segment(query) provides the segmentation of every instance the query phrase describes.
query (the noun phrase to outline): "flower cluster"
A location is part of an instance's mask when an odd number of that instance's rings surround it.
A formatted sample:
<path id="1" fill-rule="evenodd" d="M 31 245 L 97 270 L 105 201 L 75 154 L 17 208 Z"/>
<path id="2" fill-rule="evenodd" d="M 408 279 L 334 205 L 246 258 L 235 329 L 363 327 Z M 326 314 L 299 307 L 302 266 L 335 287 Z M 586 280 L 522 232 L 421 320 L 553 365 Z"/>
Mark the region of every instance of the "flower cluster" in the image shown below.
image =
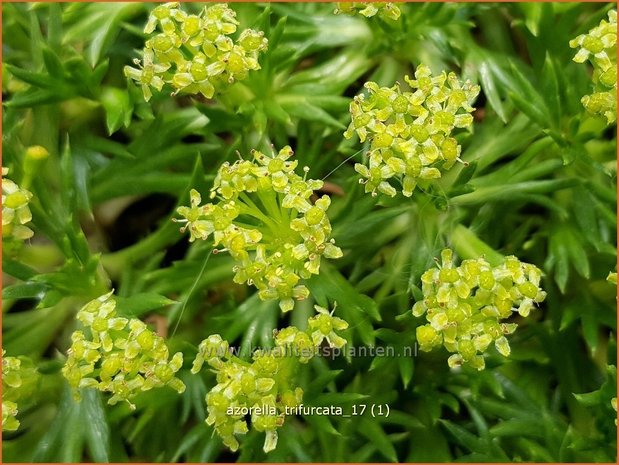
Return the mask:
<path id="1" fill-rule="evenodd" d="M 195 189 L 191 193 L 191 207 L 179 207 L 178 213 L 185 218 L 178 221 L 186 223 L 180 231 L 190 230 L 190 240 L 213 238 L 215 247 L 221 245 L 236 261 L 234 282 L 241 284 L 245 282 L 256 287 L 262 300 L 279 299 L 281 310 L 288 311 L 294 307 L 294 299 L 302 300 L 308 297 L 310 291 L 300 282 L 319 272 L 321 257 L 338 258 L 343 254 L 330 237 L 332 229 L 326 213 L 331 199 L 325 195 L 313 203 L 309 200 L 314 191 L 322 187 L 322 181 L 303 178 L 294 172 L 298 161 L 290 161 L 293 151 L 288 146 L 270 156 L 252 150 L 253 160 L 239 160 L 232 164 L 226 162 L 220 167 L 211 192 L 211 198 L 220 197 L 218 202 L 201 205 L 201 196 Z"/>
<path id="2" fill-rule="evenodd" d="M 608 13 L 609 21 L 602 20 L 599 25 L 590 30 L 587 34 L 583 34 L 570 41 L 570 47 L 579 49 L 573 60 L 578 63 L 582 63 L 589 59 L 594 69 L 593 75 L 594 93 L 583 97 L 581 101 L 586 109 L 593 114 L 606 117 L 608 125 L 616 121 L 617 106 L 617 11 L 613 10 Z"/>
<path id="3" fill-rule="evenodd" d="M 243 30 L 236 41 L 229 37 L 237 31 L 238 22 L 235 18 L 236 14 L 225 4 L 213 4 L 205 7 L 199 15 L 189 14 L 179 8 L 179 1 L 156 6 L 151 13 L 144 30 L 148 34 L 154 33 L 158 25 L 161 31 L 147 40 L 143 53 L 143 61 L 136 60 L 137 68 L 126 66 L 124 70 L 125 75 L 138 82 L 142 87 L 144 98 L 148 101 L 152 95 L 151 88 L 160 91 L 166 83 L 174 87 L 174 93 L 201 94 L 208 99 L 236 81 L 245 79 L 249 71 L 261 69 L 258 63 L 258 54 L 267 48 L 268 42 L 263 33 L 249 29 Z"/>
<path id="4" fill-rule="evenodd" d="M 31 398 L 38 382 L 38 373 L 31 360 L 24 357 L 6 357 L 3 350 L 2 367 L 2 431 L 14 431 L 18 429 L 20 424 L 16 417 L 18 413 L 18 406 L 17 402 L 23 399 L 27 400 Z"/>
<path id="5" fill-rule="evenodd" d="M 368 82 L 364 85 L 370 94 L 356 96 L 350 106 L 352 121 L 343 136 L 350 139 L 356 131 L 362 143 L 367 139 L 369 143 L 368 165 L 356 164 L 355 169 L 363 178 L 360 182 L 365 185 L 365 191 L 376 195 L 377 191 L 390 196 L 396 196 L 396 190 L 390 181 L 393 177 L 402 183 L 402 192 L 406 197 L 411 196 L 417 184 L 441 177 L 441 171 L 451 168 L 459 159 L 461 147 L 451 134 L 454 129 L 471 127 L 473 120 L 471 103 L 479 93 L 479 87 L 468 82 L 462 84 L 453 73 L 432 76 L 428 66 L 420 65 L 415 72 L 415 80 L 405 77 L 413 92 L 402 91 L 398 83 L 390 88 L 380 87 L 374 82 Z"/>
<path id="6" fill-rule="evenodd" d="M 346 329 L 349 325 L 343 320 L 333 316 L 326 309 L 316 306 L 319 314 L 309 319 L 307 331 L 302 331 L 295 327 L 288 327 L 274 333 L 275 349 L 256 351 L 252 357 L 252 362 L 246 362 L 233 355 L 227 342 L 218 335 L 213 335 L 201 342 L 192 370 L 193 374 L 199 372 L 205 362 L 216 372 L 217 385 L 206 395 L 208 414 L 206 423 L 213 426 L 227 447 L 234 451 L 238 449 L 239 443 L 235 435 L 248 433 L 247 415 L 251 416 L 251 425 L 255 430 L 266 433 L 263 449 L 266 453 L 276 448 L 278 436 L 277 428 L 283 425 L 287 414 L 302 403 L 303 390 L 294 383 L 295 374 L 300 363 L 307 363 L 316 353 L 325 338 L 332 347 L 342 348 L 347 341 L 335 332 Z"/>
<path id="7" fill-rule="evenodd" d="M 3 238 L 14 238 L 20 240 L 26 240 L 33 236 L 33 231 L 25 225 L 32 220 L 32 215 L 28 205 L 32 197 L 32 193 L 25 189 L 20 188 L 15 182 L 5 177 L 8 173 L 8 168 L 2 168 L 2 234 Z"/>
<path id="8" fill-rule="evenodd" d="M 515 256 L 508 256 L 501 265 L 493 267 L 484 258 L 464 260 L 459 267 L 454 267 L 452 250 L 446 249 L 441 252 L 442 264 L 427 271 L 421 276 L 424 299 L 413 305 L 413 314 L 418 317 L 426 313 L 427 324 L 417 328 L 417 341 L 422 351 L 429 351 L 441 345 L 454 354 L 448 358 L 450 368 L 467 364 L 481 371 L 485 366 L 483 353 L 493 341 L 500 355 L 508 356 L 511 348 L 505 336 L 514 332 L 518 324 L 499 322 L 517 312 L 525 318 L 534 307 L 545 299 L 546 294 L 539 286 L 542 273 L 535 265 L 520 262 Z"/>
<path id="9" fill-rule="evenodd" d="M 111 292 L 87 303 L 78 313 L 77 318 L 88 330 L 89 338 L 83 331 L 77 330 L 72 335 L 72 345 L 68 352 L 68 357 L 62 371 L 74 391 L 75 395 L 79 400 L 79 389 L 84 387 L 95 388 L 103 392 L 109 392 L 113 394 L 108 403 L 112 405 L 120 401 L 126 401 L 132 409 L 136 407 L 129 401 L 139 393 L 158 387 L 169 386 L 181 394 L 185 389 L 185 385 L 174 375 L 182 366 L 183 361 L 182 354 L 177 352 L 170 360 L 168 349 L 162 337 L 157 335 L 141 320 L 124 318 L 116 316 L 116 302 Z"/>
<path id="10" fill-rule="evenodd" d="M 401 14 L 399 7 L 392 3 L 382 2 L 337 2 L 334 12 L 336 14 L 342 13 L 351 15 L 358 13 L 369 18 L 377 15 L 381 18 L 396 21 L 398 20 Z"/>

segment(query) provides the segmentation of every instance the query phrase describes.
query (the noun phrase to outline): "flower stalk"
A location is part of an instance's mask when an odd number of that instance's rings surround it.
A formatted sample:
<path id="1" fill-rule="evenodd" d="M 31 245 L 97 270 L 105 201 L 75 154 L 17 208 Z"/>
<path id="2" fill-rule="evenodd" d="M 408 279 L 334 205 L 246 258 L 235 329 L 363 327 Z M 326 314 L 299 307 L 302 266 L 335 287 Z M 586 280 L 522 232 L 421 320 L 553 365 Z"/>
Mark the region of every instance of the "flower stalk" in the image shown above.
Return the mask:
<path id="1" fill-rule="evenodd" d="M 219 202 L 201 205 L 202 197 L 196 190 L 191 190 L 191 206 L 179 207 L 177 211 L 183 218 L 175 221 L 183 223 L 182 232 L 189 230 L 191 240 L 213 238 L 216 253 L 227 252 L 235 259 L 234 281 L 239 284 L 245 283 L 255 286 L 262 300 L 279 300 L 283 312 L 292 310 L 295 300 L 302 300 L 308 297 L 309 291 L 301 281 L 319 273 L 321 258 L 338 258 L 343 255 L 331 237 L 332 228 L 326 213 L 330 205 L 330 199 L 326 194 L 312 203 L 311 198 L 314 191 L 322 187 L 322 181 L 307 179 L 307 168 L 303 178 L 294 172 L 298 162 L 290 160 L 293 155 L 291 148 L 287 146 L 270 156 L 254 150 L 252 154 L 253 160 L 239 160 L 232 164 L 224 163 L 218 171 L 210 196 Z"/>

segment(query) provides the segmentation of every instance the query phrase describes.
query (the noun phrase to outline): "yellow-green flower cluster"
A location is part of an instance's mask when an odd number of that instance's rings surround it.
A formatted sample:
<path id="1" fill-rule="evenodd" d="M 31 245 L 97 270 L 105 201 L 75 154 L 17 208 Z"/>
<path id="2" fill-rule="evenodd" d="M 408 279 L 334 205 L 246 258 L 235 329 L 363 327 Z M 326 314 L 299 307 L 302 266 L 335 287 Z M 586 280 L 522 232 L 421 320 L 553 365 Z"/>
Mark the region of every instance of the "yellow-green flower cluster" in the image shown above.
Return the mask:
<path id="1" fill-rule="evenodd" d="M 233 355 L 228 343 L 218 335 L 213 335 L 201 342 L 192 370 L 193 374 L 199 372 L 205 362 L 216 372 L 217 385 L 207 394 L 206 400 L 208 411 L 207 424 L 212 425 L 227 447 L 234 451 L 240 446 L 236 436 L 248 433 L 247 415 L 251 417 L 251 425 L 255 430 L 266 433 L 263 449 L 266 453 L 276 448 L 278 436 L 277 429 L 283 425 L 287 414 L 291 414 L 291 410 L 300 405 L 303 397 L 303 390 L 295 384 L 295 375 L 300 363 L 307 363 L 317 352 L 318 348 L 326 338 L 331 347 L 342 348 L 347 341 L 336 333 L 349 327 L 344 320 L 333 316 L 326 309 L 316 306 L 319 314 L 309 319 L 307 331 L 302 331 L 295 327 L 288 327 L 274 333 L 275 348 L 253 352 L 252 362 L 244 361 Z"/>
<path id="2" fill-rule="evenodd" d="M 425 315 L 429 323 L 417 328 L 417 341 L 421 350 L 429 351 L 442 345 L 452 354 L 448 360 L 449 367 L 454 367 L 466 364 L 480 370 L 485 367 L 483 354 L 493 341 L 499 353 L 507 357 L 511 351 L 506 336 L 514 332 L 518 324 L 499 322 L 517 312 L 525 318 L 534 307 L 545 299 L 546 293 L 539 287 L 542 273 L 536 266 L 521 262 L 514 256 L 508 256 L 500 266 L 491 266 L 484 258 L 464 260 L 459 267 L 454 267 L 452 250 L 446 249 L 441 252 L 442 264 L 422 274 L 422 288 L 424 299 L 415 303 L 412 310 L 415 316 Z"/>
<path id="3" fill-rule="evenodd" d="M 5 177 L 8 173 L 8 168 L 2 167 L 2 235 L 4 239 L 9 238 L 14 238 L 20 240 L 26 240 L 33 236 L 33 231 L 25 225 L 32 220 L 32 215 L 28 205 L 32 197 L 32 193 L 25 189 L 20 188 L 15 182 Z"/>
<path id="4" fill-rule="evenodd" d="M 152 95 L 151 87 L 160 92 L 166 83 L 174 89 L 174 93 L 199 94 L 211 99 L 216 92 L 220 92 L 234 82 L 245 79 L 249 71 L 261 69 L 258 60 L 259 53 L 267 48 L 268 42 L 263 33 L 247 28 L 234 41 L 231 37 L 237 30 L 238 23 L 235 12 L 225 4 L 214 4 L 205 6 L 199 15 L 189 14 L 179 8 L 179 2 L 170 2 L 154 8 L 145 27 L 144 32 L 152 35 L 159 26 L 159 31 L 148 39 L 145 45 L 142 62 L 136 61 L 137 68 L 125 66 L 125 75 L 138 82 L 142 87 L 144 98 L 148 101 Z"/>
<path id="5" fill-rule="evenodd" d="M 3 351 L 2 366 L 2 431 L 16 431 L 19 427 L 20 423 L 17 419 L 18 409 L 18 402 L 23 399 L 27 400 L 31 398 L 38 382 L 38 373 L 31 360 L 25 357 L 15 357 L 5 356 L 5 351 Z"/>
<path id="6" fill-rule="evenodd" d="M 108 403 L 112 405 L 125 400 L 132 409 L 136 407 L 129 401 L 141 392 L 160 387 L 169 386 L 181 394 L 185 389 L 185 385 L 174 375 L 181 367 L 183 362 L 182 353 L 178 352 L 170 360 L 168 349 L 163 339 L 148 328 L 146 324 L 138 319 L 129 319 L 116 316 L 116 302 L 111 292 L 86 304 L 78 313 L 77 318 L 87 329 L 86 334 L 79 329 L 72 334 L 72 344 L 68 352 L 68 357 L 62 371 L 79 400 L 79 388 L 95 388 L 103 392 L 113 393 Z"/>
<path id="7" fill-rule="evenodd" d="M 294 308 L 294 300 L 302 300 L 308 297 L 309 291 L 301 281 L 319 273 L 321 257 L 338 258 L 343 254 L 330 237 L 332 229 L 326 213 L 331 199 L 326 195 L 312 203 L 310 199 L 314 191 L 322 187 L 323 181 L 307 179 L 296 174 L 297 161 L 290 161 L 293 151 L 287 146 L 271 157 L 258 151 L 252 151 L 253 160 L 239 160 L 232 164 L 226 162 L 220 167 L 211 192 L 211 198 L 218 197 L 218 202 L 201 205 L 201 196 L 195 189 L 191 193 L 191 207 L 179 207 L 178 213 L 185 218 L 179 221 L 186 223 L 180 231 L 189 230 L 191 240 L 208 238 L 212 235 L 215 247 L 221 245 L 236 261 L 234 282 L 241 284 L 245 282 L 256 287 L 262 300 L 280 299 L 280 309 L 285 312 Z"/>
<path id="8" fill-rule="evenodd" d="M 590 30 L 587 34 L 583 34 L 570 41 L 570 47 L 579 49 L 573 60 L 579 64 L 589 60 L 593 66 L 593 75 L 594 93 L 583 97 L 581 101 L 586 109 L 593 114 L 606 117 L 608 125 L 615 122 L 617 117 L 617 10 L 611 10 L 608 14 L 609 21 L 602 20 L 599 25 Z"/>
<path id="9" fill-rule="evenodd" d="M 420 65 L 415 72 L 415 80 L 405 77 L 412 91 L 402 91 L 398 83 L 391 88 L 380 87 L 374 81 L 364 84 L 369 94 L 356 96 L 350 106 L 352 122 L 343 136 L 350 139 L 356 131 L 362 143 L 367 139 L 369 143 L 368 164 L 355 164 L 355 170 L 362 175 L 361 183 L 365 185 L 365 191 L 375 195 L 379 192 L 394 197 L 397 192 L 391 180 L 401 181 L 404 196 L 411 196 L 417 185 L 441 177 L 441 172 L 451 168 L 459 159 L 461 147 L 451 135 L 454 129 L 471 127 L 473 121 L 471 104 L 480 91 L 479 86 L 460 82 L 454 73 L 433 76 L 428 66 Z"/>
<path id="10" fill-rule="evenodd" d="M 345 14 L 353 15 L 357 13 L 369 18 L 377 15 L 381 18 L 396 21 L 398 20 L 401 14 L 399 7 L 392 3 L 384 2 L 337 2 L 334 12 L 336 14 L 344 13 Z"/>

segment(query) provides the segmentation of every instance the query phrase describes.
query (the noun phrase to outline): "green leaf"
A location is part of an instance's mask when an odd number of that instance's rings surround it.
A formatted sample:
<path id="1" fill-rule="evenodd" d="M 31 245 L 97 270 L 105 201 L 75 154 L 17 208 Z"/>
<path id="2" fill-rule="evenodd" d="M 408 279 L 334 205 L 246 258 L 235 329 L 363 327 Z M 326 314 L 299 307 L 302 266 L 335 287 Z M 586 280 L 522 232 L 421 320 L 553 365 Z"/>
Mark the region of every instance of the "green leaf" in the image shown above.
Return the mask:
<path id="1" fill-rule="evenodd" d="M 377 450 L 386 458 L 391 462 L 398 462 L 398 459 L 396 451 L 390 439 L 376 419 L 366 419 L 364 418 L 359 421 L 359 425 L 358 429 L 361 434 L 366 437 L 368 441 L 376 446 Z"/>
<path id="2" fill-rule="evenodd" d="M 324 432 L 334 436 L 342 436 L 341 432 L 336 429 L 331 421 L 328 417 L 320 415 L 311 415 L 306 417 L 307 422 L 316 430 L 314 431 Z"/>
<path id="3" fill-rule="evenodd" d="M 26 281 L 33 277 L 37 274 L 37 271 L 24 264 L 9 257 L 3 256 L 2 259 L 2 271 L 12 276 L 21 280 Z M 3 293 L 7 289 L 3 288 Z"/>
<path id="4" fill-rule="evenodd" d="M 356 49 L 351 48 L 343 51 L 331 59 L 317 66 L 311 67 L 310 69 L 298 72 L 292 75 L 286 84 L 286 92 L 292 94 L 302 94 L 303 87 L 299 84 L 316 84 L 322 90 L 319 94 L 340 94 L 349 84 L 353 82 L 366 71 L 372 61 L 368 59 Z"/>
<path id="5" fill-rule="evenodd" d="M 49 288 L 46 284 L 34 282 L 27 282 L 9 286 L 2 289 L 2 299 L 11 299 L 34 298 L 41 299 Z"/>
<path id="6" fill-rule="evenodd" d="M 134 294 L 129 297 L 116 297 L 117 303 L 117 307 L 119 314 L 130 317 L 137 318 L 149 312 L 178 302 L 156 293 L 149 292 L 147 293 L 140 293 Z"/>
<path id="7" fill-rule="evenodd" d="M 35 89 L 33 88 L 16 94 L 5 104 L 7 108 L 23 108 L 32 107 L 54 103 L 62 101 L 70 97 L 72 94 L 66 94 L 64 89 L 56 89 L 52 90 L 44 89 Z"/>
<path id="8" fill-rule="evenodd" d="M 46 89 L 54 88 L 53 87 L 58 84 L 46 74 L 26 70 L 10 64 L 4 65 L 9 72 L 15 77 L 25 83 L 30 84 L 34 86 Z"/>
<path id="9" fill-rule="evenodd" d="M 414 359 L 402 356 L 398 360 L 400 373 L 405 390 L 411 382 L 412 378 L 414 369 L 413 360 Z"/>
<path id="10" fill-rule="evenodd" d="M 199 441 L 205 441 L 208 437 L 208 431 L 203 424 L 199 424 L 194 427 L 186 434 L 184 436 L 178 447 L 174 453 L 171 459 L 172 462 L 178 462 L 180 458 L 190 450 Z"/>
<path id="11" fill-rule="evenodd" d="M 321 108 L 311 103 L 307 97 L 303 95 L 291 95 L 281 94 L 276 97 L 276 101 L 281 107 L 287 113 L 300 119 L 318 122 L 342 130 L 346 128 L 344 124 L 337 120 L 327 112 Z"/>
<path id="12" fill-rule="evenodd" d="M 50 77 L 55 78 L 62 80 L 65 76 L 64 68 L 59 58 L 49 47 L 46 46 L 42 48 L 43 58 L 45 65 Z"/>
<path id="13" fill-rule="evenodd" d="M 309 384 L 305 390 L 305 394 L 306 398 L 310 399 L 318 395 L 333 381 L 344 371 L 342 370 L 329 370 L 319 375 Z"/>
<path id="14" fill-rule="evenodd" d="M 92 460 L 99 463 L 110 462 L 110 427 L 107 420 L 100 393 L 92 389 L 84 389 L 82 393 L 83 398 L 81 405 L 82 423 L 85 428 L 85 440 Z"/>
<path id="15" fill-rule="evenodd" d="M 86 442 L 90 442 L 95 440 L 100 442 L 93 448 L 89 448 L 95 461 L 109 461 L 109 455 L 107 451 L 106 440 L 109 434 L 107 424 L 102 424 L 102 419 L 98 415 L 104 412 L 100 409 L 95 408 L 97 392 L 83 392 L 86 398 L 83 402 L 79 402 L 74 399 L 70 387 L 65 382 L 62 398 L 59 405 L 58 413 L 46 434 L 42 437 L 33 453 L 32 461 L 43 462 L 77 462 L 83 459 L 83 448 Z M 91 421 L 95 421 L 95 425 L 87 424 Z M 91 404 L 86 408 L 84 402 Z M 89 413 L 84 413 L 87 408 L 89 409 Z"/>
<path id="16" fill-rule="evenodd" d="M 293 124 L 288 114 L 277 101 L 272 99 L 269 99 L 264 102 L 264 108 L 266 115 L 275 120 L 283 124 Z"/>
<path id="17" fill-rule="evenodd" d="M 579 237 L 574 229 L 568 228 L 560 240 L 563 240 L 566 247 L 572 263 L 578 274 L 579 274 L 585 278 L 590 278 L 590 269 L 589 260 L 585 249 L 583 246 L 584 242 L 581 237 Z"/>
<path id="18" fill-rule="evenodd" d="M 543 439 L 545 435 L 544 431 L 540 428 L 539 419 L 533 418 L 517 418 L 513 419 L 507 419 L 490 428 L 490 433 L 495 436 L 501 437 L 502 436 L 513 436 L 517 437 L 526 436 Z"/>
<path id="19" fill-rule="evenodd" d="M 131 121 L 133 107 L 127 91 L 122 89 L 110 87 L 104 87 L 101 93 L 101 101 L 106 113 L 106 123 L 109 136 L 117 131 L 121 126 L 128 127 Z"/>
<path id="20" fill-rule="evenodd" d="M 544 65 L 542 69 L 541 81 L 543 84 L 543 95 L 554 125 L 554 126 L 558 126 L 561 118 L 561 97 L 559 87 L 559 80 L 557 74 L 557 68 L 553 59 L 548 52 L 545 58 Z"/>
<path id="21" fill-rule="evenodd" d="M 316 397 L 310 402 L 307 404 L 314 406 L 342 406 L 366 399 L 369 397 L 368 395 L 356 393 L 337 393 L 328 393 L 322 394 Z"/>
<path id="22" fill-rule="evenodd" d="M 382 227 L 411 209 L 407 206 L 397 206 L 369 212 L 360 211 L 359 219 L 355 216 L 351 210 L 346 208 L 342 210 L 342 219 L 338 222 L 333 234 L 338 245 L 343 248 L 353 247 L 359 247 L 362 243 L 366 248 L 369 244 L 368 235 Z"/>
<path id="23" fill-rule="evenodd" d="M 425 425 L 418 419 L 411 414 L 391 409 L 389 416 L 381 418 L 381 422 L 387 424 L 393 424 L 400 425 L 404 427 L 408 430 L 419 428 L 425 428 Z"/>
<path id="24" fill-rule="evenodd" d="M 530 100 L 515 92 L 509 92 L 510 99 L 514 102 L 515 106 L 541 128 L 545 128 L 548 126 L 549 118 L 547 114 L 540 107 L 539 102 L 540 100 L 538 95 L 537 100 Z"/>
<path id="25" fill-rule="evenodd" d="M 481 86 L 486 97 L 491 106 L 504 123 L 508 121 L 505 109 L 494 80 L 494 76 L 490 70 L 487 62 L 482 62 L 478 70 Z"/>
<path id="26" fill-rule="evenodd" d="M 127 20 L 143 11 L 143 5 L 134 3 L 119 4 L 117 3 L 100 3 L 86 5 L 78 13 L 76 10 L 76 19 L 71 26 L 67 28 L 64 39 L 67 41 L 82 40 L 86 37 L 89 43 L 86 51 L 91 67 L 97 65 L 110 47 L 117 36 L 123 21 Z"/>
<path id="27" fill-rule="evenodd" d="M 485 448 L 481 446 L 480 439 L 476 436 L 468 431 L 464 428 L 450 421 L 440 419 L 439 422 L 451 433 L 458 443 L 467 448 L 470 452 L 477 451 L 481 451 L 485 449 Z"/>
<path id="28" fill-rule="evenodd" d="M 530 181 L 511 184 L 507 184 L 503 186 L 493 186 L 478 188 L 474 192 L 457 196 L 449 200 L 451 205 L 455 206 L 472 205 L 483 203 L 503 201 L 514 201 L 519 195 L 548 193 L 565 189 L 578 185 L 581 182 L 575 178 L 566 178 L 562 179 L 535 181 Z"/>

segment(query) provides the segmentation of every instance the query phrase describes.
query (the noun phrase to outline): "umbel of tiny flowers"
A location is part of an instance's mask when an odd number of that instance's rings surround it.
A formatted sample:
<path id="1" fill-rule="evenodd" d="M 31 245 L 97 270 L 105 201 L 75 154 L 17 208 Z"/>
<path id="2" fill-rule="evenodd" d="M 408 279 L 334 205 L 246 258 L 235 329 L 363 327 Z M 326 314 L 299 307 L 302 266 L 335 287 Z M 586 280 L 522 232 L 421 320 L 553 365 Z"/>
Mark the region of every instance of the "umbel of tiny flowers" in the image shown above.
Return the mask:
<path id="1" fill-rule="evenodd" d="M 179 8 L 179 2 L 172 2 L 154 7 L 143 32 L 152 35 L 145 43 L 142 62 L 135 60 L 136 67 L 125 66 L 124 74 L 140 84 L 146 101 L 152 97 L 152 88 L 160 92 L 167 83 L 174 89 L 174 93 L 201 94 L 207 98 L 212 98 L 216 92 L 221 92 L 232 83 L 245 79 L 250 71 L 259 70 L 258 55 L 267 48 L 268 42 L 263 33 L 249 29 L 243 30 L 235 41 L 231 36 L 237 31 L 238 22 L 235 18 L 236 14 L 225 4 L 214 4 L 204 7 L 199 15 L 189 14 Z M 160 32 L 154 33 L 158 27 Z"/>
<path id="2" fill-rule="evenodd" d="M 388 19 L 393 21 L 397 21 L 401 14 L 399 7 L 392 3 L 384 2 L 337 2 L 334 12 L 336 15 L 341 13 L 346 14 L 353 15 L 358 13 L 368 18 L 373 17 L 376 15 L 383 19 Z"/>
<path id="3" fill-rule="evenodd" d="M 245 282 L 256 287 L 262 300 L 279 299 L 282 311 L 286 312 L 294 308 L 294 300 L 302 300 L 308 297 L 309 291 L 301 281 L 319 273 L 321 257 L 338 258 L 342 256 L 342 252 L 330 237 L 332 229 L 326 213 L 331 199 L 325 195 L 312 203 L 310 199 L 314 191 L 322 187 L 322 181 L 307 179 L 296 174 L 297 161 L 290 160 L 293 154 L 291 147 L 287 146 L 271 156 L 252 150 L 252 160 L 238 160 L 232 164 L 226 162 L 220 167 L 211 192 L 211 198 L 217 198 L 217 202 L 201 205 L 201 196 L 196 190 L 190 191 L 191 205 L 178 208 L 178 213 L 184 218 L 177 221 L 186 223 L 180 231 L 190 230 L 190 241 L 197 239 L 205 240 L 212 236 L 215 246 L 224 246 L 216 252 L 227 251 L 236 260 L 234 281 L 240 284 Z"/>
<path id="4" fill-rule="evenodd" d="M 465 364 L 481 370 L 485 367 L 483 354 L 493 341 L 498 352 L 506 358 L 511 351 L 506 336 L 514 332 L 518 325 L 514 323 L 500 323 L 517 312 L 525 318 L 535 306 L 545 299 L 546 294 L 540 287 L 541 271 L 534 265 L 521 262 L 514 256 L 508 256 L 501 265 L 492 267 L 484 258 L 464 260 L 459 267 L 454 266 L 452 250 L 446 249 L 441 252 L 441 264 L 425 272 L 422 276 L 423 299 L 415 303 L 412 311 L 415 316 L 425 315 L 428 324 L 418 327 L 416 332 L 418 345 L 422 351 L 429 351 L 442 345 L 452 354 L 447 361 L 451 368 Z"/>
<path id="5" fill-rule="evenodd" d="M 158 387 L 169 386 L 181 394 L 185 389 L 184 383 L 174 376 L 183 364 L 182 354 L 178 352 L 170 360 L 168 349 L 163 339 L 151 330 L 140 319 L 129 319 L 116 316 L 116 304 L 112 291 L 86 304 L 77 314 L 77 319 L 85 326 L 85 331 L 77 330 L 72 335 L 72 344 L 68 352 L 68 358 L 62 370 L 63 374 L 73 389 L 76 399 L 80 399 L 79 388 L 95 388 L 103 392 L 113 393 L 108 403 L 113 405 L 120 401 L 126 401 L 132 409 L 136 407 L 129 401 L 139 393 Z"/>
<path id="6" fill-rule="evenodd" d="M 590 30 L 587 34 L 583 34 L 570 41 L 570 47 L 579 49 L 573 59 L 576 63 L 582 63 L 589 60 L 593 66 L 593 75 L 594 93 L 583 97 L 581 101 L 589 113 L 605 117 L 608 124 L 615 122 L 617 117 L 617 10 L 610 10 L 608 14 L 609 21 L 602 20 L 599 25 Z"/>
<path id="7" fill-rule="evenodd" d="M 193 365 L 192 373 L 198 373 L 206 362 L 216 374 L 217 385 L 206 395 L 208 414 L 206 423 L 213 426 L 225 445 L 233 451 L 238 450 L 239 444 L 236 436 L 247 433 L 249 429 L 246 416 L 249 412 L 251 419 L 251 425 L 255 430 L 266 433 L 263 451 L 269 452 L 275 449 L 278 440 L 277 429 L 284 424 L 286 415 L 302 403 L 303 390 L 295 384 L 295 376 L 300 364 L 306 363 L 314 356 L 325 339 L 331 347 L 343 348 L 347 341 L 336 333 L 349 327 L 345 321 L 332 315 L 326 309 L 316 306 L 319 314 L 308 320 L 308 328 L 305 332 L 293 326 L 274 331 L 275 348 L 268 350 L 259 350 L 254 353 L 251 362 L 244 361 L 233 355 L 228 343 L 218 335 L 212 335 L 200 343 L 199 350 Z"/>
<path id="8" fill-rule="evenodd" d="M 5 352 L 3 349 L 2 364 L 2 431 L 16 431 L 19 427 L 20 423 L 16 418 L 19 410 L 17 402 L 23 399 L 30 400 L 38 382 L 39 377 L 38 373 L 31 360 L 25 357 L 17 357 L 5 356 Z"/>
<path id="9" fill-rule="evenodd" d="M 15 182 L 5 177 L 8 173 L 8 168 L 2 167 L 2 235 L 3 239 L 13 238 L 19 240 L 25 240 L 31 238 L 34 233 L 26 224 L 32 220 L 32 215 L 28 205 L 33 195 L 28 190 L 20 188 Z"/>
<path id="10" fill-rule="evenodd" d="M 356 132 L 362 142 L 368 141 L 367 164 L 356 163 L 355 170 L 362 176 L 361 183 L 365 185 L 365 191 L 375 196 L 378 192 L 394 197 L 397 191 L 393 184 L 394 179 L 400 183 L 403 195 L 410 197 L 417 185 L 423 185 L 434 179 L 440 178 L 442 171 L 448 170 L 460 159 L 461 147 L 452 135 L 454 128 L 470 128 L 474 120 L 470 113 L 475 109 L 470 105 L 480 91 L 479 86 L 459 81 L 455 74 L 442 72 L 439 76 L 433 76 L 429 68 L 422 64 L 416 69 L 414 81 L 406 75 L 405 79 L 412 91 L 403 91 L 397 82 L 392 88 L 380 87 L 374 81 L 364 84 L 369 94 L 356 96 L 350 104 L 351 122 L 343 136 L 350 139 Z"/>

